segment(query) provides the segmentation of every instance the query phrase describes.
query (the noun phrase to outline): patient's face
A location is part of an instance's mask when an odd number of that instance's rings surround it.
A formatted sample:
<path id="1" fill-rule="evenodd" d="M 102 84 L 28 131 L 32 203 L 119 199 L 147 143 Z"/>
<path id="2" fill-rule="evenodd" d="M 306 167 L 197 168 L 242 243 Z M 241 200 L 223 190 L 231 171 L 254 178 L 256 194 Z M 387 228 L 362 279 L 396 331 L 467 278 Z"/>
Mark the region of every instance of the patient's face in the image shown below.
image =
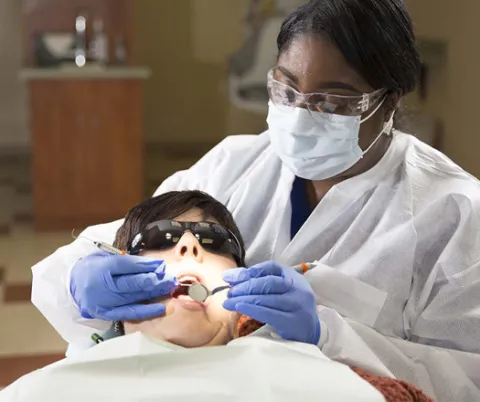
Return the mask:
<path id="1" fill-rule="evenodd" d="M 203 303 L 199 303 L 184 295 L 159 299 L 151 302 L 160 302 L 166 305 L 166 312 L 164 316 L 141 321 L 129 322 L 124 322 L 125 334 L 138 331 L 175 344 L 186 347 L 196 347 L 225 344 L 230 340 L 238 320 L 238 314 L 227 311 L 221 306 L 229 290 L 224 290 L 210 297 Z M 176 276 L 181 282 L 183 277 L 194 276 L 210 290 L 227 285 L 222 279 L 222 273 L 226 270 L 237 267 L 237 264 L 231 255 L 220 255 L 205 250 L 200 244 L 192 233 L 186 232 L 175 247 L 167 250 L 151 251 L 146 252 L 142 255 L 166 261 L 166 271 Z M 202 211 L 193 209 L 173 220 L 196 222 L 202 221 Z"/>

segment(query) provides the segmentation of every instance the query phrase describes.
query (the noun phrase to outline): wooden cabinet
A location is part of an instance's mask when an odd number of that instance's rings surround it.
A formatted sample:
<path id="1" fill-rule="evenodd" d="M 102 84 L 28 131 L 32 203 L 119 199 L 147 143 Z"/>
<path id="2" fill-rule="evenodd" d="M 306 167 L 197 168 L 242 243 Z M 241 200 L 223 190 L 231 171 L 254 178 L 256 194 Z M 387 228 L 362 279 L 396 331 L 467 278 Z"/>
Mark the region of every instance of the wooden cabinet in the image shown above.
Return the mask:
<path id="1" fill-rule="evenodd" d="M 79 230 L 89 225 L 105 222 L 120 218 L 136 203 L 143 198 L 143 145 L 141 107 L 141 81 L 132 79 L 86 80 L 71 80 L 54 79 L 50 80 L 33 80 L 29 82 L 33 155 L 34 211 L 36 230 Z"/>

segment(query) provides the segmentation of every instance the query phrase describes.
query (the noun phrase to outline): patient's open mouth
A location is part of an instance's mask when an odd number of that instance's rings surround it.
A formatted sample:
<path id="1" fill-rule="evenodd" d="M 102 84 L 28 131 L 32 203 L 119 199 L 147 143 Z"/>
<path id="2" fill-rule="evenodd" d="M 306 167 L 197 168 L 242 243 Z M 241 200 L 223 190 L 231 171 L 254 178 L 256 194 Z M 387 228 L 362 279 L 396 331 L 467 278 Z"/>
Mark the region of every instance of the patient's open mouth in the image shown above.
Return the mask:
<path id="1" fill-rule="evenodd" d="M 179 280 L 179 286 L 171 293 L 171 297 L 174 298 L 178 298 L 181 296 L 188 296 L 188 290 L 189 286 L 196 283 L 200 283 L 200 279 L 195 276 L 191 275 L 183 275 L 178 278 Z"/>

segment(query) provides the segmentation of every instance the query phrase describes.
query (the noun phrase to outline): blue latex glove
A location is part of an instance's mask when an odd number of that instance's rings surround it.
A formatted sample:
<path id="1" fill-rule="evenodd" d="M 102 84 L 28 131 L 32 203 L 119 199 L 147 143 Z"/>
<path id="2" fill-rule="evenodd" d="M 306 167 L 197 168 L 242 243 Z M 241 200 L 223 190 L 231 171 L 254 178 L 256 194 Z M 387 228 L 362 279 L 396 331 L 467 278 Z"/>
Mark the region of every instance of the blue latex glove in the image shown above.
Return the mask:
<path id="1" fill-rule="evenodd" d="M 228 283 L 233 285 L 228 294 L 228 299 L 223 303 L 224 308 L 230 311 L 235 311 L 269 325 L 275 329 L 282 338 L 317 345 L 320 339 L 320 324 L 316 309 L 315 295 L 307 279 L 290 267 L 285 267 L 278 263 L 270 261 L 262 263 L 250 268 L 244 268 L 232 269 L 224 272 L 223 279 Z"/>
<path id="2" fill-rule="evenodd" d="M 140 303 L 168 295 L 179 283 L 174 276 L 165 273 L 165 262 L 144 257 L 125 255 L 114 255 L 104 252 L 99 252 L 79 260 L 74 266 L 71 273 L 70 291 L 79 308 L 82 317 L 100 319 L 109 321 L 140 320 L 165 314 L 165 307 L 162 303 L 144 304 Z"/>

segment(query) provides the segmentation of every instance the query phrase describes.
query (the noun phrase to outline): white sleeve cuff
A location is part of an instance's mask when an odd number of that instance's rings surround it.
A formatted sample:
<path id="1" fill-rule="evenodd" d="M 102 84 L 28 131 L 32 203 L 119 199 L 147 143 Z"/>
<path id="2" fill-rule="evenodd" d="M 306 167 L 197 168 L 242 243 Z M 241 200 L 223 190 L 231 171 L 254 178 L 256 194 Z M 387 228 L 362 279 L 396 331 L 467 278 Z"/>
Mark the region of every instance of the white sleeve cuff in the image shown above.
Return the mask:
<path id="1" fill-rule="evenodd" d="M 320 350 L 321 350 L 323 346 L 326 342 L 328 338 L 328 330 L 326 324 L 320 320 L 320 331 L 321 331 L 319 343 L 318 341 L 317 345 Z M 275 329 L 268 325 L 265 325 L 262 330 L 269 334 L 272 338 L 273 339 L 280 340 L 284 340 L 275 330 Z"/>
<path id="2" fill-rule="evenodd" d="M 79 261 L 77 259 L 75 262 L 68 267 L 67 278 L 67 284 L 66 282 L 67 288 L 67 292 L 68 298 L 71 303 L 78 308 L 78 306 L 71 293 L 71 276 L 74 265 Z"/>

